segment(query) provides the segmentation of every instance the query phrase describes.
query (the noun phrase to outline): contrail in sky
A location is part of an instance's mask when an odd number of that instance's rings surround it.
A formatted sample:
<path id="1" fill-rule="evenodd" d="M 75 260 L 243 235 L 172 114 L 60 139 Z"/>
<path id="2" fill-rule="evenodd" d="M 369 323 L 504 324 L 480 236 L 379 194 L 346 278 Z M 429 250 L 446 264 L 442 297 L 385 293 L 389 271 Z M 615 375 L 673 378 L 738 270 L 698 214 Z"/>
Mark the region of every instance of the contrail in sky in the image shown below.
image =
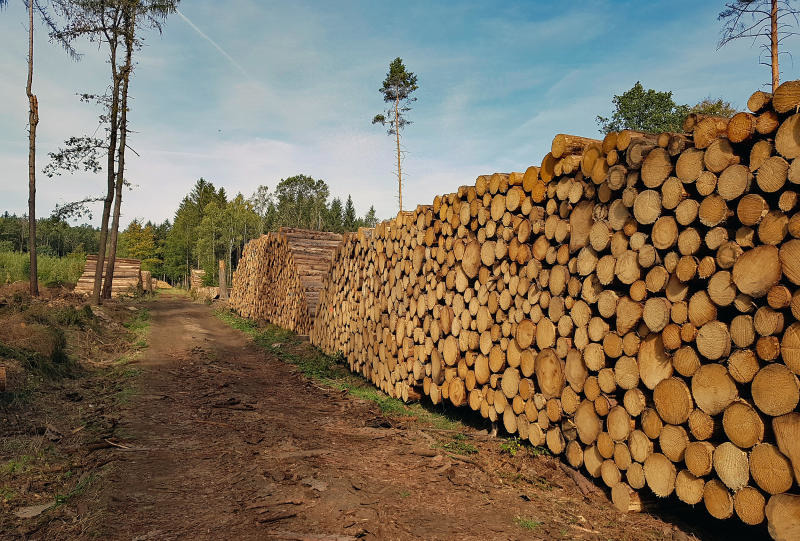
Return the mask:
<path id="1" fill-rule="evenodd" d="M 194 30 L 203 38 L 211 44 L 215 48 L 236 68 L 248 79 L 253 79 L 250 75 L 241 64 L 240 64 L 218 44 L 201 30 L 187 17 L 179 10 L 176 9 L 176 13 Z"/>

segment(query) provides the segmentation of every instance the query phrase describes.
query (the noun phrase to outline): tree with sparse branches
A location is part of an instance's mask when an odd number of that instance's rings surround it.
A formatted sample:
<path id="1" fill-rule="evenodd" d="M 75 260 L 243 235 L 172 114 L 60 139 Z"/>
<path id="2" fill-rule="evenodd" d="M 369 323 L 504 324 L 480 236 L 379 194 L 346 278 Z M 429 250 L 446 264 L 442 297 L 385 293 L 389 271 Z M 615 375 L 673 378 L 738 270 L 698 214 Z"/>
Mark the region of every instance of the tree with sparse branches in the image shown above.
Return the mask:
<path id="1" fill-rule="evenodd" d="M 29 42 L 28 71 L 26 89 L 26 93 L 29 103 L 29 198 L 28 202 L 29 236 L 29 254 L 30 260 L 29 283 L 30 295 L 39 296 L 38 281 L 38 263 L 36 249 L 36 219 L 35 204 L 36 182 L 36 130 L 39 122 L 38 105 L 38 99 L 32 90 L 34 66 L 34 0 L 28 0 L 29 24 Z"/>
<path id="2" fill-rule="evenodd" d="M 395 136 L 396 144 L 397 171 L 398 181 L 398 202 L 400 210 L 403 211 L 402 192 L 402 153 L 400 143 L 400 130 L 413 122 L 405 119 L 405 114 L 411 110 L 410 104 L 417 100 L 410 95 L 418 89 L 417 76 L 413 73 L 407 70 L 401 58 L 398 57 L 390 63 L 388 72 L 382 86 L 379 91 L 383 96 L 385 102 L 390 104 L 385 113 L 376 114 L 371 123 L 388 127 L 387 134 Z"/>
<path id="3" fill-rule="evenodd" d="M 39 18 L 53 32 L 57 30 L 54 21 L 46 8 L 48 3 L 35 0 L 25 0 L 28 18 L 28 49 L 26 93 L 29 105 L 29 151 L 28 170 L 29 192 L 28 206 L 29 252 L 30 265 L 29 290 L 31 295 L 39 296 L 38 279 L 38 263 L 36 241 L 36 134 L 39 118 L 38 98 L 33 92 L 34 56 L 34 12 L 38 12 Z M 80 57 L 75 50 L 64 39 L 58 39 L 60 43 L 74 60 Z M 6 7 L 8 0 L 0 0 L 0 9 Z"/>
<path id="4" fill-rule="evenodd" d="M 769 53 L 769 62 L 760 60 L 761 64 L 770 66 L 772 90 L 774 92 L 780 84 L 779 55 L 788 52 L 780 50 L 781 44 L 787 38 L 798 33 L 794 29 L 800 20 L 800 10 L 793 6 L 794 0 L 738 0 L 731 2 L 726 2 L 723 9 L 718 16 L 718 20 L 724 22 L 718 46 L 720 48 L 732 41 L 744 38 L 750 38 L 754 42 L 765 41 L 759 45 L 764 51 Z"/>
<path id="5" fill-rule="evenodd" d="M 97 171 L 100 167 L 99 153 L 105 154 L 107 188 L 103 203 L 97 267 L 95 273 L 91 302 L 99 305 L 101 297 L 110 298 L 118 235 L 122 190 L 127 181 L 125 177 L 125 159 L 128 129 L 128 98 L 129 84 L 134 65 L 133 53 L 143 45 L 138 30 L 154 29 L 160 33 L 167 16 L 175 11 L 179 0 L 51 0 L 59 13 L 68 22 L 63 29 L 51 32 L 51 36 L 70 43 L 82 38 L 107 46 L 108 59 L 111 70 L 110 95 L 82 95 L 83 101 L 95 101 L 104 108 L 100 118 L 106 129 L 106 139 L 72 138 L 67 140 L 65 148 L 51 155 L 53 165 L 48 174 L 59 169 L 73 171 L 80 168 Z M 102 281 L 104 265 L 106 269 L 106 282 Z"/>

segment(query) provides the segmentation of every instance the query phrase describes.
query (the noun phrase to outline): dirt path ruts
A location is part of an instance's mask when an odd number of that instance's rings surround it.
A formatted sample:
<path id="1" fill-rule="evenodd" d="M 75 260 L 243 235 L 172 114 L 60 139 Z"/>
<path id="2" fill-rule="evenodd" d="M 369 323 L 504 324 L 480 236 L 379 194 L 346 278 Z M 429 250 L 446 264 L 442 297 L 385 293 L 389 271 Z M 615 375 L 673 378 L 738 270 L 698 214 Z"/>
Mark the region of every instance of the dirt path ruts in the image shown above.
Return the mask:
<path id="1" fill-rule="evenodd" d="M 479 539 L 686 539 L 683 533 L 647 515 L 627 516 L 617 513 L 603 497 L 585 499 L 552 458 L 529 458 L 513 475 L 498 476 L 496 471 L 431 450 L 432 437 L 411 426 L 404 429 L 379 427 L 380 412 L 373 403 L 342 396 L 305 379 L 295 368 L 256 349 L 245 335 L 220 322 L 208 307 L 169 296 L 151 304 L 151 345 L 137 362 L 143 370 L 141 391 L 123 413 L 117 434 L 129 434 L 131 449 L 119 451 L 121 461 L 105 484 L 103 505 L 109 513 L 104 536 L 113 539 Z M 497 442 L 483 442 L 486 447 L 496 449 Z"/>

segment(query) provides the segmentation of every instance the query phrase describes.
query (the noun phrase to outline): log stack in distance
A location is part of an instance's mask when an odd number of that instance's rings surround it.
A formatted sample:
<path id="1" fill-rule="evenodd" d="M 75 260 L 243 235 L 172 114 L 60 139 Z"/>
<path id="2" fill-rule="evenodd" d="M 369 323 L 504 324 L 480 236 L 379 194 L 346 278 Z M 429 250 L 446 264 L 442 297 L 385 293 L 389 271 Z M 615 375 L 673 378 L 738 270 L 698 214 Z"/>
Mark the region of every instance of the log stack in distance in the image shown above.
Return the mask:
<path id="1" fill-rule="evenodd" d="M 141 263 L 139 259 L 115 258 L 113 279 L 112 284 L 112 297 L 133 296 L 144 287 L 141 274 Z M 97 255 L 91 254 L 87 256 L 83 272 L 73 292 L 87 296 L 92 294 L 97 262 Z M 104 283 L 106 278 L 105 266 L 105 262 L 102 279 Z"/>
<path id="2" fill-rule="evenodd" d="M 256 320 L 267 321 L 303 335 L 309 334 L 317 310 L 324 277 L 329 273 L 333 255 L 342 243 L 342 234 L 291 228 L 282 228 L 276 233 L 269 233 L 251 241 L 246 245 L 237 269 L 234 273 L 229 306 L 241 315 Z"/>

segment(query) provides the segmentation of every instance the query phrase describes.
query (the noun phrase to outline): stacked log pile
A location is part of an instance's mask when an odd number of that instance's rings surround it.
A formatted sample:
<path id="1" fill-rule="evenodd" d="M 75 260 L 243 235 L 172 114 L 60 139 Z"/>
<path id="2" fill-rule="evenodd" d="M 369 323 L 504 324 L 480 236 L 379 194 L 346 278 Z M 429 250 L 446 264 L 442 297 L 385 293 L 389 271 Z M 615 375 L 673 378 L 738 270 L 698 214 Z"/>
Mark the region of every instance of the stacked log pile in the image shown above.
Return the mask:
<path id="1" fill-rule="evenodd" d="M 190 274 L 190 289 L 197 289 L 202 288 L 206 272 L 202 269 L 191 269 Z"/>
<path id="2" fill-rule="evenodd" d="M 406 398 L 419 389 L 431 399 L 469 407 L 535 445 L 542 445 L 611 487 L 613 503 L 623 510 L 640 510 L 652 496 L 675 496 L 687 504 L 702 504 L 715 519 L 736 516 L 747 525 L 767 522 L 775 539 L 796 538 L 800 514 L 800 383 L 800 209 L 797 204 L 800 176 L 800 81 L 782 84 L 774 96 L 756 91 L 744 112 L 729 119 L 692 115 L 684 126 L 686 133 L 610 133 L 601 141 L 558 134 L 542 164 L 523 173 L 493 174 L 378 226 L 369 234 L 348 235 L 336 254 L 311 333 L 312 342 L 328 353 L 342 352 L 350 366 L 392 396 Z"/>
<path id="3" fill-rule="evenodd" d="M 318 306 L 324 278 L 329 272 L 333 255 L 342 243 L 341 234 L 290 228 L 281 228 L 279 232 L 265 235 L 248 243 L 233 277 L 233 284 L 229 305 L 242 316 L 257 320 L 264 320 L 301 334 L 309 334 L 313 323 L 313 318 Z"/>
<path id="4" fill-rule="evenodd" d="M 153 286 L 154 280 L 150 271 L 146 271 L 142 270 L 141 272 L 142 290 L 148 293 L 152 293 L 154 288 Z"/>
<path id="5" fill-rule="evenodd" d="M 112 296 L 117 297 L 135 294 L 142 286 L 142 281 L 140 268 L 141 264 L 139 260 L 135 259 L 115 258 L 114 271 L 112 285 Z M 87 256 L 84 270 L 76 285 L 74 292 L 80 294 L 91 295 L 93 289 L 97 259 L 97 255 L 92 254 Z M 104 267 L 102 280 L 105 281 L 106 277 L 106 272 Z"/>

